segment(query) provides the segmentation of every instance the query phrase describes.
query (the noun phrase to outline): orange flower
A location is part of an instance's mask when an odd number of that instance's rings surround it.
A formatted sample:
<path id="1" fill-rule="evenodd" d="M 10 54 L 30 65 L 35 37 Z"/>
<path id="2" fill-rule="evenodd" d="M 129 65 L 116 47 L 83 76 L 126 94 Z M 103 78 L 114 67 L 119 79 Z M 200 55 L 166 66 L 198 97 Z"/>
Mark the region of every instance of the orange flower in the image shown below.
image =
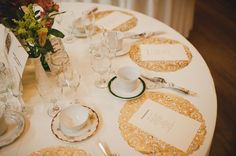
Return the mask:
<path id="1" fill-rule="evenodd" d="M 42 47 L 45 45 L 47 37 L 48 29 L 46 28 L 42 28 L 38 30 L 39 41 L 39 45 Z"/>

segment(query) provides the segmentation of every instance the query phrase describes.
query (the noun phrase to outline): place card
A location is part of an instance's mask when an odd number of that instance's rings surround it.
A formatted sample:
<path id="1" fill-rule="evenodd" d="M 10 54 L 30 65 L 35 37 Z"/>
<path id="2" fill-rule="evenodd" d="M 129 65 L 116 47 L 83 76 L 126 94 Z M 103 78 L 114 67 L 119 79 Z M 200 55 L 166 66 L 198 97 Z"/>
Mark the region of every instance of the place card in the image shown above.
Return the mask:
<path id="1" fill-rule="evenodd" d="M 63 44 L 61 38 L 55 37 L 54 37 L 50 39 L 50 41 L 54 51 L 53 53 L 64 53 L 65 51 L 64 45 Z"/>
<path id="2" fill-rule="evenodd" d="M 21 78 L 23 73 L 26 62 L 28 58 L 28 54 L 21 44 L 18 40 L 13 33 L 10 33 L 11 43 L 8 54 L 8 58 L 11 65 L 14 69 L 13 68 L 14 74 L 14 75 L 20 78 Z"/>
<path id="3" fill-rule="evenodd" d="M 113 12 L 106 16 L 102 18 L 97 21 L 96 22 L 95 24 L 99 27 L 104 28 L 108 30 L 111 30 L 119 26 L 129 20 L 132 19 L 132 16 L 116 11 Z"/>
<path id="4" fill-rule="evenodd" d="M 149 99 L 147 99 L 137 112 L 135 112 L 128 122 L 133 125 L 161 140 L 185 152 L 186 152 L 200 127 L 201 123 L 197 121 L 179 113 L 168 108 L 160 104 Z"/>
<path id="5" fill-rule="evenodd" d="M 140 46 L 141 60 L 144 61 L 165 60 L 188 60 L 188 58 L 185 51 L 184 47 L 180 44 L 143 44 L 141 45 Z"/>

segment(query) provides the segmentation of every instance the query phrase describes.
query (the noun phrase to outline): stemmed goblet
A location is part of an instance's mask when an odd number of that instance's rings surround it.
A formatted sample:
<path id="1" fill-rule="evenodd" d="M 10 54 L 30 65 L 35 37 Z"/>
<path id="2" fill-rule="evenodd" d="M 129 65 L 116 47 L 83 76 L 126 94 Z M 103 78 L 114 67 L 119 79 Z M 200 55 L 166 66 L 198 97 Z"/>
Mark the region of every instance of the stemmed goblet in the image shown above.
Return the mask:
<path id="1" fill-rule="evenodd" d="M 83 27 L 85 33 L 88 39 L 91 41 L 92 36 L 95 32 L 95 17 L 93 12 L 89 12 L 86 11 L 82 12 L 82 17 L 81 15 L 80 21 Z"/>
<path id="2" fill-rule="evenodd" d="M 103 36 L 104 34 L 104 40 L 105 44 L 109 50 L 109 51 L 108 55 L 111 61 L 111 67 L 110 74 L 114 74 L 115 73 L 113 67 L 112 68 L 114 57 L 115 59 L 116 53 L 119 49 L 119 41 L 117 32 L 111 31 L 104 31 Z"/>
<path id="3" fill-rule="evenodd" d="M 76 38 L 75 37 L 75 26 L 74 22 L 76 21 L 77 16 L 76 16 L 74 11 L 66 11 L 65 13 L 61 14 L 61 25 L 63 29 L 67 32 L 67 34 L 64 39 L 64 42 L 67 43 L 72 43 L 74 42 Z"/>
<path id="4" fill-rule="evenodd" d="M 4 32 L 5 42 L 3 47 L 1 47 L 0 54 L 1 58 L 0 63 L 0 78 L 1 80 L 0 85 L 1 89 L 0 87 L 1 100 L 5 103 L 6 107 L 6 110 L 22 111 L 25 114 L 29 114 L 25 110 L 26 107 L 23 104 L 21 97 L 21 81 L 17 78 L 15 78 L 19 76 L 14 74 L 17 72 L 13 73 L 14 68 L 13 70 L 12 66 L 9 61 L 8 55 L 12 41 L 11 43 L 11 37 L 7 29 L 5 29 Z"/>
<path id="5" fill-rule="evenodd" d="M 77 104 L 79 100 L 76 98 L 76 94 L 79 86 L 80 84 L 80 77 L 81 79 L 80 75 L 76 69 L 71 65 L 66 65 L 68 66 L 64 66 L 63 73 L 63 77 L 61 77 L 61 81 L 63 82 L 63 81 L 65 82 L 63 86 L 64 90 L 63 91 L 64 96 L 69 98 L 70 103 L 75 104 Z M 73 100 L 70 99 L 72 98 Z"/>
<path id="6" fill-rule="evenodd" d="M 61 53 L 59 54 L 53 54 L 55 55 L 51 57 L 51 63 L 52 73 L 57 76 L 56 77 L 57 86 L 60 88 L 59 94 L 59 98 L 60 102 L 64 102 L 64 105 L 60 104 L 56 104 L 54 101 L 54 104 L 51 109 L 51 110 L 60 111 L 60 110 L 62 106 L 66 106 L 66 104 L 73 103 L 78 103 L 78 99 L 76 99 L 74 95 L 75 95 L 80 84 L 80 76 L 76 69 L 72 67 L 71 63 L 67 54 L 68 53 Z M 66 100 L 68 100 L 71 102 L 66 102 L 64 98 L 64 96 L 70 98 Z M 69 99 L 72 98 L 73 98 L 73 100 Z M 73 97 L 70 96 L 72 95 Z"/>
<path id="7" fill-rule="evenodd" d="M 63 101 L 63 88 L 66 84 L 66 82 L 64 78 L 64 68 L 69 65 L 69 58 L 67 54 L 65 52 L 64 54 L 56 55 L 56 54 L 52 57 L 51 58 L 51 63 L 50 65 L 52 73 L 53 74 L 56 76 L 56 86 L 54 87 L 58 87 L 56 89 L 57 92 L 56 93 L 58 96 L 58 98 L 53 97 L 51 101 L 53 104 L 50 108 L 49 106 L 48 112 L 49 116 L 53 116 L 59 112 L 61 110 Z M 55 95 L 56 94 L 52 95 L 55 96 Z"/>
<path id="8" fill-rule="evenodd" d="M 95 81 L 95 86 L 99 88 L 106 88 L 108 83 L 108 80 L 104 77 L 105 73 L 106 73 L 110 70 L 111 64 L 109 57 L 108 58 L 107 53 L 109 53 L 109 49 L 102 43 L 101 43 L 94 46 L 93 47 L 91 54 L 91 63 L 92 69 L 100 75 L 100 78 Z"/>

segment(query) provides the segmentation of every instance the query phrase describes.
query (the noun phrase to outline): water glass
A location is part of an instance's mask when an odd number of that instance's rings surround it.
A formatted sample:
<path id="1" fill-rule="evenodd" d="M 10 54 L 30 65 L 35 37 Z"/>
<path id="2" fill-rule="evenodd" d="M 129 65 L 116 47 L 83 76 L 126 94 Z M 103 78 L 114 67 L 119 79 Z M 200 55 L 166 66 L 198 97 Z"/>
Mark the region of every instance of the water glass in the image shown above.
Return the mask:
<path id="1" fill-rule="evenodd" d="M 91 55 L 91 65 L 93 70 L 100 75 L 100 78 L 96 80 L 95 81 L 95 86 L 99 88 L 106 88 L 108 83 L 108 81 L 105 77 L 104 75 L 110 70 L 111 66 L 111 62 L 109 58 L 106 54 L 110 51 L 109 50 L 104 44 L 99 44 L 101 45 L 94 46 Z"/>
<path id="2" fill-rule="evenodd" d="M 120 42 L 118 37 L 118 33 L 114 31 L 106 31 L 102 34 L 104 34 L 104 38 L 105 44 L 109 49 L 110 50 L 110 54 L 109 57 L 113 59 L 116 55 L 116 53 L 119 49 L 120 51 L 121 46 L 120 48 Z"/>
<path id="3" fill-rule="evenodd" d="M 63 87 L 63 95 L 67 98 L 69 98 L 70 103 L 78 103 L 79 100 L 76 98 L 76 94 L 79 86 L 80 84 L 80 75 L 77 70 L 70 65 L 71 66 L 68 66 L 63 69 L 63 73 L 60 75 L 59 80 L 61 84 Z"/>
<path id="4" fill-rule="evenodd" d="M 75 26 L 74 22 L 75 22 L 77 17 L 74 12 L 75 11 L 66 11 L 65 13 L 61 14 L 61 25 L 63 28 L 67 33 L 67 34 L 64 39 L 64 42 L 67 43 L 72 43 L 74 42 L 76 38 L 75 37 L 74 30 L 75 32 Z"/>
<path id="5" fill-rule="evenodd" d="M 50 65 L 52 74 L 56 76 L 55 91 L 54 89 L 51 93 L 50 103 L 51 101 L 52 105 L 49 107 L 48 112 L 49 116 L 53 116 L 59 112 L 62 108 L 64 100 L 63 95 L 63 88 L 66 84 L 66 82 L 63 78 L 63 82 L 61 78 L 64 77 L 63 75 L 64 68 L 66 68 L 66 66 L 69 66 L 69 58 L 67 54 L 65 53 L 66 54 L 60 53 L 62 54 L 54 54 L 54 55 L 50 57 L 51 61 Z"/>
<path id="6" fill-rule="evenodd" d="M 82 15 L 80 19 L 82 25 L 86 34 L 87 38 L 91 40 L 92 35 L 95 33 L 95 17 L 93 13 L 93 12 L 88 13 L 87 11 L 83 12 L 82 11 Z"/>
<path id="7" fill-rule="evenodd" d="M 44 102 L 46 102 L 47 105 L 49 105 L 47 111 L 48 115 L 52 117 L 56 115 L 61 109 L 61 107 L 60 102 L 58 97 L 60 96 L 60 87 L 59 87 L 54 83 L 50 83 L 50 84 L 46 86 L 46 84 L 44 88 L 44 89 L 39 91 L 39 94 L 42 98 Z"/>
<path id="8" fill-rule="evenodd" d="M 4 134 L 5 133 L 7 129 L 7 125 L 5 119 L 5 109 L 6 111 L 5 106 L 1 101 L 0 103 L 0 136 Z"/>
<path id="9" fill-rule="evenodd" d="M 113 65 L 113 61 L 116 55 L 116 53 L 119 49 L 120 51 L 120 43 L 117 32 L 111 31 L 106 31 L 102 34 L 104 35 L 104 40 L 105 44 L 109 50 L 109 54 L 108 55 L 111 61 L 111 67 L 110 74 L 113 74 L 114 76 L 115 73 L 112 66 Z"/>

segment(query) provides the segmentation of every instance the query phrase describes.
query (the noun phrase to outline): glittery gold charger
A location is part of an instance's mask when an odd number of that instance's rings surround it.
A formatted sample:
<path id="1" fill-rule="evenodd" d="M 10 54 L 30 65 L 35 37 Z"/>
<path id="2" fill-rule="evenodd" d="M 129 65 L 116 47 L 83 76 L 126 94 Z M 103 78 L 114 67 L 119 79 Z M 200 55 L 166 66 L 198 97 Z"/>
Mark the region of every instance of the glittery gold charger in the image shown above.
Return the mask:
<path id="1" fill-rule="evenodd" d="M 113 31 L 119 31 L 123 32 L 127 31 L 131 29 L 137 25 L 137 18 L 132 14 L 124 11 L 114 10 L 106 10 L 108 11 L 103 11 L 97 12 L 93 15 L 95 15 L 95 19 L 98 20 L 106 16 L 115 11 L 119 12 L 132 16 L 132 18 L 124 23 L 113 29 Z M 98 29 L 97 31 L 99 31 Z"/>
<path id="2" fill-rule="evenodd" d="M 206 134 L 206 130 L 205 121 L 200 113 L 196 107 L 188 101 L 180 97 L 170 94 L 158 92 L 147 92 L 139 98 L 128 101 L 121 110 L 119 120 L 119 126 L 121 133 L 123 137 L 131 147 L 140 152 L 147 155 L 151 156 L 155 155 L 156 156 L 164 156 L 162 155 L 169 156 L 175 155 L 182 156 L 186 156 L 192 153 L 198 149 L 203 142 Z M 161 104 L 166 107 L 191 118 L 201 123 L 201 125 L 191 144 L 186 152 L 184 152 L 179 149 L 152 136 L 138 128 L 128 122 L 134 113 L 138 111 L 139 107 L 148 99 L 150 99 Z"/>
<path id="3" fill-rule="evenodd" d="M 28 156 L 89 156 L 89 154 L 88 154 L 83 150 L 78 148 L 70 147 L 65 147 L 59 146 L 57 147 L 50 147 L 44 148 L 38 151 L 32 153 Z"/>
<path id="4" fill-rule="evenodd" d="M 184 45 L 178 41 L 170 39 L 164 38 L 154 37 L 150 37 L 152 38 L 147 38 L 141 39 L 134 43 L 131 47 L 129 53 L 130 57 L 134 62 L 140 66 L 149 70 L 161 72 L 170 72 L 178 70 L 185 67 L 186 66 L 191 62 L 192 56 L 191 52 L 187 46 L 185 45 Z M 139 45 L 141 45 L 142 44 L 179 44 L 183 45 L 185 51 L 188 58 L 188 60 L 165 60 L 147 61 L 142 61 L 141 58 L 140 50 Z"/>

